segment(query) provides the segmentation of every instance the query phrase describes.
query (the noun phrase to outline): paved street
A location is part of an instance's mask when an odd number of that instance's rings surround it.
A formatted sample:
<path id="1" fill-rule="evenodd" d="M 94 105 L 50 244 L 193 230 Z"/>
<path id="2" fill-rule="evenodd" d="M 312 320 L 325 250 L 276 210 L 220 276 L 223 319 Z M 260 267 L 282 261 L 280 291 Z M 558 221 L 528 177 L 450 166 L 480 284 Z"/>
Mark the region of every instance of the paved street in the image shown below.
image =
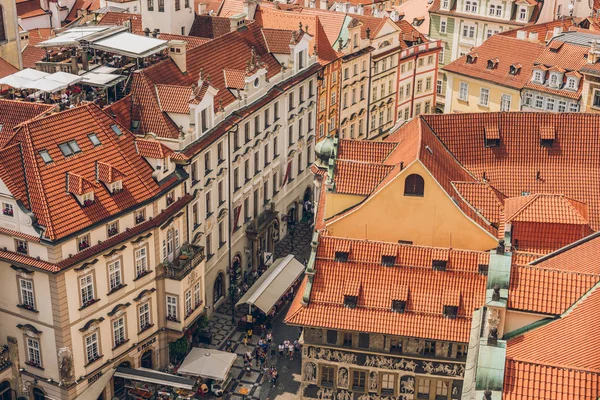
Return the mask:
<path id="1" fill-rule="evenodd" d="M 301 362 L 300 356 L 292 361 L 286 358 L 280 358 L 278 354 L 273 357 L 269 354 L 268 366 L 274 365 L 277 369 L 278 373 L 277 385 L 273 388 L 268 376 L 262 384 L 262 373 L 254 362 L 249 376 L 243 370 L 243 354 L 248 350 L 252 351 L 261 337 L 254 335 L 247 348 L 243 343 L 244 333 L 236 331 L 237 322 L 244 314 L 244 307 L 239 307 L 235 312 L 235 325 L 231 319 L 231 299 L 228 297 L 212 316 L 208 323 L 207 330 L 213 333 L 212 344 L 208 347 L 224 350 L 226 339 L 231 336 L 234 350 L 238 357 L 231 372 L 233 379 L 223 400 L 241 400 L 243 396 L 238 393 L 243 386 L 250 392 L 246 397 L 247 400 L 282 400 L 297 399 L 300 386 Z M 294 235 L 286 235 L 276 246 L 276 258 L 282 257 L 288 254 L 294 254 L 299 261 L 309 258 L 310 252 L 310 242 L 313 230 L 309 224 L 299 222 L 296 226 Z M 273 339 L 276 344 L 287 340 L 293 341 L 298 338 L 300 333 L 298 328 L 287 326 L 283 321 L 289 307 L 288 304 L 275 318 L 272 323 L 273 329 Z"/>

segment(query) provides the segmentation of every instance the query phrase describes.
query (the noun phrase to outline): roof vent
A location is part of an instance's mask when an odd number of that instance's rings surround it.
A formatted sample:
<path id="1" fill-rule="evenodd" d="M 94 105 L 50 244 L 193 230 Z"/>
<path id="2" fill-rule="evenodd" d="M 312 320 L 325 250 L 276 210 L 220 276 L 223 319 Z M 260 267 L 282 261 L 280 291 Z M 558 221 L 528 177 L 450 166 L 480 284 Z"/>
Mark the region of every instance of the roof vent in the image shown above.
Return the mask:
<path id="1" fill-rule="evenodd" d="M 554 139 L 556 139 L 556 130 L 554 126 L 548 125 L 543 125 L 541 126 L 540 127 L 540 145 L 543 147 L 551 147 L 554 143 Z"/>
<path id="2" fill-rule="evenodd" d="M 349 258 L 349 252 L 341 251 L 336 251 L 335 254 L 335 261 L 340 262 L 347 262 Z"/>
<path id="3" fill-rule="evenodd" d="M 500 145 L 500 135 L 498 126 L 487 126 L 484 128 L 485 142 L 485 146 L 488 147 L 499 147 Z"/>
<path id="4" fill-rule="evenodd" d="M 384 266 L 391 267 L 395 265 L 396 260 L 396 256 L 390 255 L 382 255 L 381 260 L 382 265 Z"/>
<path id="5" fill-rule="evenodd" d="M 487 276 L 488 275 L 489 265 L 487 264 L 479 264 L 478 267 L 478 273 L 481 275 Z"/>

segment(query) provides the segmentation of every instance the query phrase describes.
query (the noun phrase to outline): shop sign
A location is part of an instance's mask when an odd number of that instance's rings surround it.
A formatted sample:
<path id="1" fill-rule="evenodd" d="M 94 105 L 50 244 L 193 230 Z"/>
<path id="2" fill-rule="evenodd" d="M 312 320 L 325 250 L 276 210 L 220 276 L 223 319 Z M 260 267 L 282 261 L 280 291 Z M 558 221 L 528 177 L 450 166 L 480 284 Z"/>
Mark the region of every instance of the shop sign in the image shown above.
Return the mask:
<path id="1" fill-rule="evenodd" d="M 142 345 L 138 347 L 138 352 L 140 352 L 144 350 L 150 346 L 157 341 L 156 337 L 155 337 L 150 340 Z"/>

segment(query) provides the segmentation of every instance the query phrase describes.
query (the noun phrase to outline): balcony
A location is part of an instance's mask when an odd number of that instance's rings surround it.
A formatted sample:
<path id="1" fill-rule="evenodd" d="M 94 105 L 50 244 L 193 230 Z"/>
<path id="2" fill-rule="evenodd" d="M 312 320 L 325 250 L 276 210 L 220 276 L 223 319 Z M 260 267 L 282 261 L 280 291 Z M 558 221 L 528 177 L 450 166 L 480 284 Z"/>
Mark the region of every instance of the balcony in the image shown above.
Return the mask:
<path id="1" fill-rule="evenodd" d="M 203 247 L 188 244 L 184 244 L 181 249 L 181 254 L 176 259 L 171 262 L 163 262 L 164 274 L 166 278 L 177 280 L 179 281 L 183 279 L 197 266 L 204 260 L 205 256 Z"/>

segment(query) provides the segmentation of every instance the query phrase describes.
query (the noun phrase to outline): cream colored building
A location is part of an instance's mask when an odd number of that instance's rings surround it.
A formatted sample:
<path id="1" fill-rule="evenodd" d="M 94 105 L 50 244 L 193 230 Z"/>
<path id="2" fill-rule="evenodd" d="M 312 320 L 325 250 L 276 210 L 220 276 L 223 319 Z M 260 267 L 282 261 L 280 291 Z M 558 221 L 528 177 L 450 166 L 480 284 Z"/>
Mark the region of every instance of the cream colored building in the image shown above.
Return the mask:
<path id="1" fill-rule="evenodd" d="M 21 57 L 20 40 L 16 4 L 15 0 L 5 0 L 0 5 L 0 57 L 8 62 L 15 67 L 20 69 L 22 65 Z"/>

